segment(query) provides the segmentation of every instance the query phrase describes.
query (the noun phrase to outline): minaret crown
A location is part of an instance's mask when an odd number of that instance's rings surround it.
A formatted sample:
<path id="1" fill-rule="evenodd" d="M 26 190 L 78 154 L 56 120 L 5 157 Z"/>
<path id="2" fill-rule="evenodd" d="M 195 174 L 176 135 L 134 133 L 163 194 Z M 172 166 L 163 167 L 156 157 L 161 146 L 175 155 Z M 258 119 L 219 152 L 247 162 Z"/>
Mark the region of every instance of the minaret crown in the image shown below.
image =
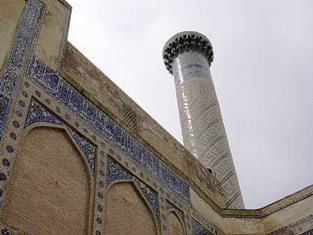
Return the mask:
<path id="1" fill-rule="evenodd" d="M 172 63 L 176 57 L 185 52 L 196 51 L 202 54 L 207 60 L 210 66 L 213 60 L 213 51 L 211 43 L 207 37 L 197 32 L 191 31 L 185 31 L 176 34 L 169 39 L 166 43 L 163 49 L 163 59 L 167 70 L 173 75 Z"/>

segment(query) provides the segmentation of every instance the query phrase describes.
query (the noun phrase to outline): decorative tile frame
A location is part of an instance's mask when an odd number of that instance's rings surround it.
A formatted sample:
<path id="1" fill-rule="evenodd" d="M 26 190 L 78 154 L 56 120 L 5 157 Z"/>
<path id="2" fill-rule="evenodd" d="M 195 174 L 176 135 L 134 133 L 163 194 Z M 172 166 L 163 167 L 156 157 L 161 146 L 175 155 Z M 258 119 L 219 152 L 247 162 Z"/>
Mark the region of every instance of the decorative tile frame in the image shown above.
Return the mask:
<path id="1" fill-rule="evenodd" d="M 42 122 L 60 125 L 63 125 L 63 122 L 53 114 L 43 107 L 43 105 L 41 104 L 36 100 L 32 98 L 30 102 L 27 114 L 26 120 L 24 124 L 24 129 L 33 124 L 38 122 Z"/>
<path id="2" fill-rule="evenodd" d="M 39 32 L 45 12 L 45 4 L 39 0 L 28 0 L 25 5 L 18 23 L 14 39 L 7 57 L 0 72 L 0 139 L 2 142 L 4 131 L 7 126 L 12 126 L 8 122 L 9 116 L 12 111 L 12 107 L 19 87 L 21 78 L 24 74 L 25 70 L 30 54 L 34 52 L 35 45 L 37 41 Z M 3 197 L 5 193 L 7 180 L 11 173 L 10 168 L 12 157 L 10 155 L 14 154 L 14 147 L 11 145 L 7 145 L 3 150 L 1 147 L 2 159 L 2 165 L 0 175 L 0 209 L 3 205 Z M 0 226 L 1 230 L 1 234 L 16 234 L 15 230 L 3 224 Z M 17 137 L 15 132 L 11 132 L 9 135 L 10 140 L 15 141 Z M 13 120 L 13 128 L 18 129 L 20 124 L 17 120 Z M 22 113 L 16 113 L 17 117 L 21 117 Z M 18 105 L 23 106 L 22 102 Z"/>
<path id="3" fill-rule="evenodd" d="M 96 164 L 98 152 L 96 145 L 92 143 L 91 138 L 88 139 L 74 129 L 64 121 L 64 119 L 52 113 L 48 107 L 52 101 L 46 96 L 44 100 L 44 94 L 37 90 L 34 92 L 34 87 L 27 82 L 24 82 L 24 85 L 18 94 L 17 98 L 17 102 L 13 109 L 13 115 L 10 124 L 10 133 L 5 135 L 3 142 L 7 144 L 6 147 L 7 150 L 2 157 L 2 163 L 0 177 L 2 176 L 2 180 L 0 180 L 1 205 L 0 209 L 3 209 L 4 194 L 5 194 L 16 156 L 16 153 L 19 148 L 19 144 L 23 136 L 27 135 L 28 131 L 39 126 L 49 126 L 64 129 L 72 140 L 73 142 L 80 151 L 83 158 L 85 158 L 89 171 L 91 188 L 90 195 L 91 199 L 90 204 L 92 209 L 95 202 L 95 192 L 99 194 L 101 190 L 97 185 L 95 177 L 96 173 L 96 166 L 100 171 L 101 167 Z M 99 217 L 99 213 L 90 211 L 90 221 L 94 221 L 93 230 L 97 228 L 96 222 Z M 10 232 L 9 234 L 14 234 L 9 226 L 2 225 L 3 228 Z M 5 175 L 1 172 L 4 170 L 7 172 Z M 36 98 L 32 98 L 34 94 Z M 58 109 L 57 105 L 56 112 Z"/>
<path id="4" fill-rule="evenodd" d="M 7 122 L 8 116 L 9 115 L 16 91 L 19 86 L 19 81 L 24 72 L 25 68 L 25 63 L 27 60 L 28 51 L 31 50 L 33 41 L 36 40 L 35 36 L 36 36 L 41 24 L 45 9 L 44 3 L 39 0 L 28 0 L 24 9 L 19 23 L 17 27 L 17 32 L 9 53 L 9 55 L 4 65 L 0 75 L 0 139 L 2 138 L 3 132 Z"/>
<path id="5" fill-rule="evenodd" d="M 116 161 L 109 157 L 107 160 L 107 169 L 106 182 L 107 186 L 111 184 L 113 182 L 119 180 L 133 180 L 133 178 L 134 178 L 132 174 L 119 164 Z"/>
<path id="6" fill-rule="evenodd" d="M 107 171 L 106 180 L 107 186 L 114 184 L 116 182 L 127 181 L 125 182 L 131 181 L 133 182 L 135 186 L 144 198 L 149 206 L 158 225 L 160 225 L 160 215 L 159 210 L 158 193 L 153 189 L 147 185 L 122 166 L 115 160 L 111 157 L 107 157 Z"/>
<path id="7" fill-rule="evenodd" d="M 61 77 L 57 75 L 54 71 L 37 58 L 34 56 L 28 68 L 28 76 L 59 102 L 65 105 L 78 116 L 84 120 L 89 127 L 96 130 L 98 134 L 112 143 L 126 155 L 139 165 L 145 168 L 150 174 L 159 179 L 162 184 L 170 189 L 186 201 L 190 201 L 189 189 L 189 185 L 171 169 L 167 166 L 152 153 L 102 111 L 81 94 L 71 85 Z"/>
<path id="8" fill-rule="evenodd" d="M 49 111 L 41 104 L 37 101 L 35 99 L 31 99 L 31 102 L 30 102 L 26 120 L 24 126 L 26 128 L 38 122 L 56 124 L 62 126 L 66 129 L 78 146 L 83 154 L 85 159 L 88 163 L 90 169 L 94 178 L 96 174 L 97 152 L 97 147 L 87 139 L 65 123 Z"/>

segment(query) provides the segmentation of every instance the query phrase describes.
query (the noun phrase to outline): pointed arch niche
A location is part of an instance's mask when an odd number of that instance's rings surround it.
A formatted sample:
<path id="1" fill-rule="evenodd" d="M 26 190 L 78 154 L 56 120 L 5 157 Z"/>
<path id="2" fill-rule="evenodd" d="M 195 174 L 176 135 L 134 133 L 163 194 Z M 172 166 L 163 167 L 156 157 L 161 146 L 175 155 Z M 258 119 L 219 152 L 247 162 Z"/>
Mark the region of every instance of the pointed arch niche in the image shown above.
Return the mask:
<path id="1" fill-rule="evenodd" d="M 22 141 L 20 149 L 17 154 L 13 168 L 13 172 L 10 178 L 4 212 L 4 222 L 24 232 L 32 234 L 88 234 L 91 215 L 90 209 L 92 189 L 91 184 L 91 177 L 88 166 L 81 153 L 77 148 L 65 130 L 61 128 L 43 126 L 30 129 Z"/>
<path id="2" fill-rule="evenodd" d="M 107 193 L 106 211 L 105 222 L 105 235 L 117 235 L 121 234 L 134 235 L 142 234 L 157 235 L 158 233 L 155 220 L 153 217 L 152 212 L 142 196 L 137 189 L 133 182 L 119 182 L 109 186 Z"/>
<path id="3" fill-rule="evenodd" d="M 168 234 L 171 235 L 181 235 L 186 234 L 184 227 L 178 216 L 174 210 L 171 210 L 168 214 Z"/>

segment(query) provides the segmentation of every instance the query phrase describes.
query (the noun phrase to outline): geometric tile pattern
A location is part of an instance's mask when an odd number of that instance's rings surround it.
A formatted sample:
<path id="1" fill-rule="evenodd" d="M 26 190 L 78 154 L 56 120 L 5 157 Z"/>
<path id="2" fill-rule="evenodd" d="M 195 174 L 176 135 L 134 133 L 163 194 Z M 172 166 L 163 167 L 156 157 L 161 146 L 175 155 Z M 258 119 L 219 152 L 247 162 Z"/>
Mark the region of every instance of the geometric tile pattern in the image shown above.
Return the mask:
<path id="1" fill-rule="evenodd" d="M 189 150 L 200 160 L 203 165 L 214 170 L 214 174 L 221 185 L 226 198 L 226 208 L 243 208 L 244 206 L 236 173 L 231 154 L 218 102 L 210 72 L 209 64 L 200 52 L 186 52 L 177 56 L 173 63 L 173 71 L 176 87 L 176 91 L 179 109 L 184 145 Z"/>
<path id="2" fill-rule="evenodd" d="M 113 182 L 117 180 L 131 180 L 133 179 L 133 175 L 127 170 L 119 164 L 114 160 L 112 158 L 108 157 L 107 160 L 107 169 L 106 180 L 106 184 L 109 185 Z"/>
<path id="3" fill-rule="evenodd" d="M 101 136 L 110 141 L 127 156 L 131 158 L 135 163 L 140 165 L 146 169 L 151 174 L 158 179 L 160 183 L 164 185 L 182 198 L 188 201 L 190 200 L 189 189 L 189 185 L 171 169 L 167 166 L 126 131 L 104 113 L 66 81 L 55 73 L 52 69 L 45 65 L 44 63 L 34 56 L 32 59 L 27 72 L 30 78 L 44 89 L 53 97 L 65 105 L 78 116 L 86 122 L 88 126 L 95 129 Z"/>
<path id="4" fill-rule="evenodd" d="M 57 124 L 63 125 L 63 122 L 41 105 L 39 102 L 32 98 L 32 99 L 29 105 L 27 116 L 24 126 L 24 128 L 25 128 L 37 122 L 44 122 L 48 123 Z"/>
<path id="5" fill-rule="evenodd" d="M 157 192 L 134 176 L 126 169 L 113 159 L 109 157 L 107 159 L 107 168 L 106 181 L 107 185 L 108 185 L 117 180 L 133 180 L 137 188 L 142 194 L 148 203 L 158 223 L 160 222 L 160 216 L 159 209 L 158 196 Z"/>
<path id="6" fill-rule="evenodd" d="M 67 125 L 64 123 L 47 109 L 37 101 L 34 99 L 32 99 L 29 106 L 27 117 L 25 123 L 24 128 L 28 127 L 28 126 L 37 122 L 43 122 L 61 125 L 66 127 L 66 128 L 81 150 L 84 154 L 84 156 L 87 161 L 91 171 L 94 177 L 96 172 L 97 150 L 95 145 L 94 145 L 88 140 L 72 128 Z"/>
<path id="7" fill-rule="evenodd" d="M 8 56 L 6 63 L 3 67 L 4 68 L 1 72 L 0 77 L 0 139 L 1 139 L 11 107 L 19 82 L 21 76 L 23 72 L 23 66 L 26 59 L 26 53 L 31 47 L 34 35 L 36 34 L 36 26 L 40 23 L 40 19 L 43 14 L 44 5 L 41 1 L 37 0 L 28 0 L 22 14 L 20 22 L 18 26 L 14 41 Z"/>

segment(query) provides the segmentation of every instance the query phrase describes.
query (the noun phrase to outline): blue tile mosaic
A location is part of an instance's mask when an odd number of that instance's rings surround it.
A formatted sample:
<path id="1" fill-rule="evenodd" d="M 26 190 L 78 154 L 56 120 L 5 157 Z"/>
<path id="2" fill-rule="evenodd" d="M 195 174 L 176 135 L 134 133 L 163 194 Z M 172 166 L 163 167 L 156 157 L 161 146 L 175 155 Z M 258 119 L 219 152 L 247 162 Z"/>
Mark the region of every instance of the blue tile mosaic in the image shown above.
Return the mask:
<path id="1" fill-rule="evenodd" d="M 107 160 L 107 168 L 106 181 L 107 185 L 108 185 L 114 181 L 117 180 L 132 180 L 133 178 L 133 177 L 129 172 L 128 170 L 127 170 L 119 164 L 116 161 L 109 157 Z"/>
<path id="2" fill-rule="evenodd" d="M 43 14 L 44 4 L 39 0 L 28 0 L 22 14 L 15 38 L 8 57 L 0 76 L 0 139 L 2 136 L 5 126 L 17 88 L 19 84 L 20 77 L 23 72 L 23 65 L 26 59 L 26 53 L 31 47 L 34 36 L 36 32 L 37 25 L 40 23 L 40 19 Z"/>
<path id="3" fill-rule="evenodd" d="M 25 128 L 37 122 L 44 122 L 48 123 L 57 124 L 63 125 L 63 122 L 61 121 L 54 115 L 48 111 L 40 104 L 36 101 L 37 100 L 32 99 L 29 105 L 26 121 L 25 120 L 24 128 Z"/>
<path id="4" fill-rule="evenodd" d="M 45 85 L 45 87 L 50 88 L 56 88 L 58 84 L 59 80 L 58 76 L 53 72 L 50 68 L 41 66 L 41 63 L 34 58 L 36 57 L 32 57 L 30 64 L 32 66 L 32 70 L 30 71 L 28 70 L 30 76 L 37 79 L 38 81 L 39 82 Z M 51 92 L 55 92 L 57 90 L 51 90 Z"/>
<path id="5" fill-rule="evenodd" d="M 182 198 L 189 201 L 190 200 L 189 189 L 189 185 L 172 170 L 168 167 L 152 153 L 148 150 L 133 137 L 87 99 L 66 81 L 55 73 L 47 66 L 37 58 L 33 57 L 27 72 L 30 78 L 42 87 L 52 96 L 65 105 L 72 111 L 83 119 L 91 128 L 95 128 L 103 137 L 109 140 L 135 162 L 143 167 L 161 183 L 170 190 L 174 192 Z"/>
<path id="6" fill-rule="evenodd" d="M 207 229 L 198 222 L 197 220 L 193 219 L 192 218 L 192 222 L 193 234 L 196 235 L 215 235 Z"/>
<path id="7" fill-rule="evenodd" d="M 91 143 L 91 142 L 81 135 L 76 131 L 67 125 L 58 118 L 53 114 L 47 110 L 44 106 L 34 99 L 32 99 L 30 103 L 24 127 L 25 128 L 35 123 L 40 122 L 52 123 L 53 124 L 62 125 L 66 127 L 68 131 L 71 135 L 74 140 L 84 154 L 85 159 L 86 159 L 93 174 L 95 177 L 96 169 L 97 152 L 96 146 Z"/>

